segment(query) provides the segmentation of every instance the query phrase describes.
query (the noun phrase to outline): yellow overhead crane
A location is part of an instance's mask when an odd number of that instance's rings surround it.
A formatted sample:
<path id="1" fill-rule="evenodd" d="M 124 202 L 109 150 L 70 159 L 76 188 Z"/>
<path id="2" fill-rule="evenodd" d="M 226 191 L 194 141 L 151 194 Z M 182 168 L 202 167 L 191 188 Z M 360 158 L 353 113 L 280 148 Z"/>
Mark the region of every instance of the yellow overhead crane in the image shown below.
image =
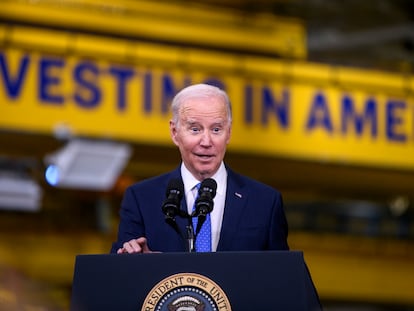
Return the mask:
<path id="1" fill-rule="evenodd" d="M 237 11 L 222 9 L 213 9 L 197 4 L 162 1 L 132 1 L 124 0 L 114 1 L 92 0 L 63 0 L 55 1 L 41 0 L 37 1 L 21 0 L 4 0 L 1 4 L 0 17 L 8 22 L 25 24 L 112 36 L 118 36 L 155 42 L 162 42 L 180 45 L 195 46 L 239 52 L 270 55 L 276 57 L 302 59 L 306 57 L 306 35 L 303 23 L 299 20 L 279 17 L 269 14 L 247 15 Z"/>

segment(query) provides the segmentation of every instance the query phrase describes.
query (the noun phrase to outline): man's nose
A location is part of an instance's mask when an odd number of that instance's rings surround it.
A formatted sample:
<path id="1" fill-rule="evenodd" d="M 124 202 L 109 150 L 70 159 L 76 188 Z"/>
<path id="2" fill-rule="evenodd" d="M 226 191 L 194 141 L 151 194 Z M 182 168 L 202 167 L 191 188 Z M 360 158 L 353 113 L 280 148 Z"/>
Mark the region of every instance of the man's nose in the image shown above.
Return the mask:
<path id="1" fill-rule="evenodd" d="M 212 141 L 211 138 L 211 133 L 208 131 L 204 131 L 201 138 L 200 144 L 204 146 L 210 146 Z"/>

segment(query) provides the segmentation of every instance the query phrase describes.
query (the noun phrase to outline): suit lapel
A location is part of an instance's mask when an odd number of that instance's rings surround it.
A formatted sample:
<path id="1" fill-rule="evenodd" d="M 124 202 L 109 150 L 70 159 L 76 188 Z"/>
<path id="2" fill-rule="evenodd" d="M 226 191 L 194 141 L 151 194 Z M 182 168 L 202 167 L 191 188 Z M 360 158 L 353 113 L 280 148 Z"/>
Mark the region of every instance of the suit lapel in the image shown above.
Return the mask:
<path id="1" fill-rule="evenodd" d="M 238 228 L 239 221 L 243 211 L 247 203 L 248 196 L 247 189 L 244 183 L 235 173 L 228 169 L 228 175 L 225 205 L 221 230 L 220 237 L 218 245 L 217 250 L 220 251 L 228 249 L 231 244 L 236 232 L 237 232 Z"/>

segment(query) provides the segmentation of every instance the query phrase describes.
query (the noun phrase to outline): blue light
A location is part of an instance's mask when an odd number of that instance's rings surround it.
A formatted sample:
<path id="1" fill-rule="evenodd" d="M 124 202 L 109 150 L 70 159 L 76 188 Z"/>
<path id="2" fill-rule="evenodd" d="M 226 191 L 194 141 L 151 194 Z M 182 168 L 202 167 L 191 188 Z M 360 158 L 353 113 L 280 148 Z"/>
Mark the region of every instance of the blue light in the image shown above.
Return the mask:
<path id="1" fill-rule="evenodd" d="M 46 170 L 45 172 L 45 176 L 46 180 L 51 186 L 55 186 L 58 184 L 59 178 L 59 168 L 55 165 L 49 165 Z"/>

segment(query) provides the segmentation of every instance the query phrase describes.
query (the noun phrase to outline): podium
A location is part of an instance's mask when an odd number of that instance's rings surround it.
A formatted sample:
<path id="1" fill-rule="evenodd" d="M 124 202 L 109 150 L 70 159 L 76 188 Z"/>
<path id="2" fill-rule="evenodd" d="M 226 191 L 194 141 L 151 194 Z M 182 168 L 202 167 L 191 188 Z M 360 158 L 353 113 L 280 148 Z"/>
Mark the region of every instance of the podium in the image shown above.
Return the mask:
<path id="1" fill-rule="evenodd" d="M 225 252 L 203 253 L 167 253 L 131 254 L 80 255 L 76 256 L 71 299 L 71 311 L 102 311 L 106 310 L 135 311 L 165 311 L 179 310 L 209 311 L 280 310 L 284 311 L 321 310 L 317 293 L 313 285 L 311 277 L 304 261 L 302 251 L 266 251 L 264 252 Z"/>

